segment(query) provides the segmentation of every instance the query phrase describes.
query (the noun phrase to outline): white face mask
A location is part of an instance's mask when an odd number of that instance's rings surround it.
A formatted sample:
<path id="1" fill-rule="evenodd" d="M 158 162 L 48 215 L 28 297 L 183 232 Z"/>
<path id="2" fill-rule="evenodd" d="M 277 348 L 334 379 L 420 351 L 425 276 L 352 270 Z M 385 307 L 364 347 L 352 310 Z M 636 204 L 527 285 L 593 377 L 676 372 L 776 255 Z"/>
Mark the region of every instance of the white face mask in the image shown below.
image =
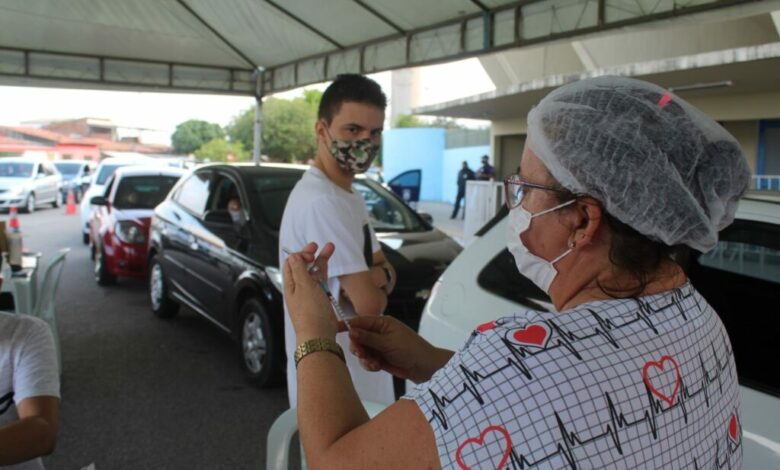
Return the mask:
<path id="1" fill-rule="evenodd" d="M 551 261 L 546 260 L 530 252 L 521 239 L 520 235 L 528 229 L 533 218 L 559 209 L 575 202 L 575 199 L 564 203 L 538 213 L 532 214 L 521 205 L 509 211 L 509 220 L 507 232 L 507 248 L 513 256 L 519 272 L 543 290 L 549 294 L 550 285 L 558 273 L 553 265 L 572 252 L 572 247 Z"/>
<path id="2" fill-rule="evenodd" d="M 234 210 L 229 210 L 230 215 L 233 222 L 233 223 L 238 224 L 243 224 L 244 220 L 243 214 L 241 210 L 233 211 Z"/>

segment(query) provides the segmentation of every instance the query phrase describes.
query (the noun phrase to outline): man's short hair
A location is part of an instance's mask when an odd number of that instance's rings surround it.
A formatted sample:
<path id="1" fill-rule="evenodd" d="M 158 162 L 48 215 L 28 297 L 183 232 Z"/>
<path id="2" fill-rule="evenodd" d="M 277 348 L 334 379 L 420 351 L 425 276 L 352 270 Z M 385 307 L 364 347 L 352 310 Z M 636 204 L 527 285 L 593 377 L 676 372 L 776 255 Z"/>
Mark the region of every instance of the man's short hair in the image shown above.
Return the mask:
<path id="1" fill-rule="evenodd" d="M 387 99 L 380 86 L 373 80 L 363 75 L 357 74 L 340 74 L 323 93 L 319 106 L 318 113 L 318 119 L 324 119 L 329 125 L 335 115 L 339 112 L 341 105 L 345 102 L 354 102 L 372 105 L 385 111 L 387 104 Z"/>

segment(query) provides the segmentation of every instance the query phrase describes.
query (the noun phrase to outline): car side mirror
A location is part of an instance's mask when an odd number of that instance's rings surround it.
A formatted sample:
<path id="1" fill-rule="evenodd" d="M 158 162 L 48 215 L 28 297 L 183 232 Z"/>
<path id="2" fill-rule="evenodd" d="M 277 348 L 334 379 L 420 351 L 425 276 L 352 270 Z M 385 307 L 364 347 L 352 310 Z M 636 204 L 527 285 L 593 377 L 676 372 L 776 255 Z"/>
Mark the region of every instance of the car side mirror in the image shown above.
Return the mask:
<path id="1" fill-rule="evenodd" d="M 105 197 L 101 196 L 95 196 L 90 199 L 90 204 L 98 206 L 107 206 L 108 202 Z"/>
<path id="2" fill-rule="evenodd" d="M 423 212 L 418 212 L 418 214 L 421 218 L 423 220 L 430 225 L 433 225 L 433 217 L 431 214 Z"/>
<path id="3" fill-rule="evenodd" d="M 225 225 L 232 225 L 233 221 L 231 217 L 229 212 L 220 210 L 207 211 L 204 217 L 204 221 L 208 223 L 215 223 Z"/>

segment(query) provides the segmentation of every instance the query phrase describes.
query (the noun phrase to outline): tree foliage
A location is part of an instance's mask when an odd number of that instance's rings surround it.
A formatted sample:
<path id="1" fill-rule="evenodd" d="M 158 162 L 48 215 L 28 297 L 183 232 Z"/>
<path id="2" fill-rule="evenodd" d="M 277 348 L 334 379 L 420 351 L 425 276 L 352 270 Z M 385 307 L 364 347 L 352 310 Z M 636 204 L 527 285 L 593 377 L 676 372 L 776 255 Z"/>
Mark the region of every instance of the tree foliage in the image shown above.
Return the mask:
<path id="1" fill-rule="evenodd" d="M 199 120 L 188 120 L 178 125 L 171 138 L 173 147 L 176 152 L 182 154 L 188 154 L 192 153 L 206 143 L 214 139 L 224 138 L 225 134 L 224 130 L 217 124 Z"/>
<path id="2" fill-rule="evenodd" d="M 304 161 L 314 156 L 316 149 L 316 140 L 314 134 L 314 126 L 322 93 L 317 90 L 305 90 L 302 96 L 287 100 L 272 97 L 265 100 L 263 104 L 262 129 L 262 154 L 267 155 L 271 161 L 286 162 Z M 253 149 L 254 123 L 255 111 L 253 106 L 233 119 L 226 129 L 232 142 L 241 142 L 246 149 Z"/>
<path id="3" fill-rule="evenodd" d="M 204 144 L 194 152 L 196 157 L 200 160 L 207 160 L 213 162 L 231 162 L 246 161 L 250 159 L 250 155 L 244 148 L 241 142 L 229 142 L 222 138 L 216 138 Z"/>
<path id="4" fill-rule="evenodd" d="M 400 114 L 397 119 L 394 128 L 433 128 L 456 129 L 465 128 L 453 119 L 444 117 L 437 117 L 432 120 L 424 120 L 414 115 Z"/>

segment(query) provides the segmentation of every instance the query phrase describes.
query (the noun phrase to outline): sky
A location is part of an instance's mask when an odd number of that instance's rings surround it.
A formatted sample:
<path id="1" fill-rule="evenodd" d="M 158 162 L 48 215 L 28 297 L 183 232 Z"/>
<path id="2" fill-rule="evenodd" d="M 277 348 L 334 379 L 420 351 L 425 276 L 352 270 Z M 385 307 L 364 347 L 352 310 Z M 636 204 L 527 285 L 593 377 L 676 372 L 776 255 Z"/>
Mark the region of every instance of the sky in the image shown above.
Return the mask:
<path id="1" fill-rule="evenodd" d="M 170 93 L 102 91 L 29 87 L 0 86 L 0 125 L 17 125 L 34 121 L 89 117 L 111 119 L 117 126 L 151 129 L 140 134 L 143 140 L 149 143 L 169 144 L 171 135 L 178 124 L 189 119 L 200 119 L 225 126 L 236 116 L 254 105 L 254 98 L 218 95 Z M 494 90 L 494 86 L 477 59 L 467 59 L 451 63 L 424 67 L 420 68 L 421 88 L 420 106 L 452 100 Z M 369 75 L 378 82 L 390 97 L 391 72 Z M 289 99 L 301 95 L 303 89 L 296 89 L 273 96 Z M 319 84 L 308 88 L 324 89 L 327 84 Z M 467 125 L 478 125 L 478 122 L 463 121 Z"/>

